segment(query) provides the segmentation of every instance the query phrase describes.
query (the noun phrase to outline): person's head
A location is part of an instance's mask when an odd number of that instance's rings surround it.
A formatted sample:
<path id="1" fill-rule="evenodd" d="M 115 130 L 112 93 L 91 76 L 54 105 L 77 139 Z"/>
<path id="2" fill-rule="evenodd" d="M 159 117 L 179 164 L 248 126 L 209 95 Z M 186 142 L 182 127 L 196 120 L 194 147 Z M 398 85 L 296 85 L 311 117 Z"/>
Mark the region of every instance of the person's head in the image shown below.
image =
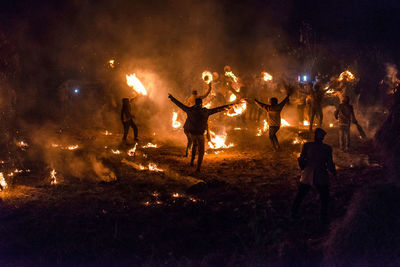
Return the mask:
<path id="1" fill-rule="evenodd" d="M 278 104 L 278 99 L 274 97 L 272 98 L 270 98 L 270 103 L 271 105 L 275 105 Z"/>
<path id="2" fill-rule="evenodd" d="M 192 90 L 192 95 L 197 96 L 198 95 L 198 91 L 196 90 Z"/>
<path id="3" fill-rule="evenodd" d="M 347 104 L 349 104 L 350 100 L 348 96 L 344 96 L 342 100 L 342 103 Z"/>
<path id="4" fill-rule="evenodd" d="M 202 99 L 200 98 L 196 98 L 195 101 L 195 105 L 201 107 L 202 107 Z"/>
<path id="5" fill-rule="evenodd" d="M 122 98 L 122 107 L 125 108 L 129 107 L 130 102 L 129 99 L 130 98 Z"/>
<path id="6" fill-rule="evenodd" d="M 322 142 L 326 134 L 326 132 L 321 128 L 316 128 L 315 131 L 314 137 L 315 141 L 317 141 Z"/>
<path id="7" fill-rule="evenodd" d="M 228 65 L 227 64 L 224 68 L 224 72 L 230 72 L 231 71 L 231 67 Z"/>

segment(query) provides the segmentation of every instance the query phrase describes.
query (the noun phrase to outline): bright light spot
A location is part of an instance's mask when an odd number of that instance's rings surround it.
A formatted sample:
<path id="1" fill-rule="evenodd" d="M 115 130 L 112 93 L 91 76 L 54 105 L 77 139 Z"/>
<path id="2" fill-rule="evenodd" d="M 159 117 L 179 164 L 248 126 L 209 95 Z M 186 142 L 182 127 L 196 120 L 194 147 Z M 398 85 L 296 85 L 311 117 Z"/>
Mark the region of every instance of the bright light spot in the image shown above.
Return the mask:
<path id="1" fill-rule="evenodd" d="M 153 144 L 149 142 L 149 143 L 141 147 L 144 148 L 158 148 L 158 145 L 157 144 Z"/>
<path id="2" fill-rule="evenodd" d="M 79 89 L 77 88 L 75 88 L 74 91 L 75 94 L 78 94 L 79 93 Z"/>
<path id="3" fill-rule="evenodd" d="M 7 184 L 3 174 L 4 173 L 0 172 L 0 189 L 1 191 L 6 189 L 7 188 Z"/>
<path id="4" fill-rule="evenodd" d="M 50 182 L 52 185 L 57 184 L 56 171 L 53 169 L 50 173 L 50 180 L 51 178 Z"/>

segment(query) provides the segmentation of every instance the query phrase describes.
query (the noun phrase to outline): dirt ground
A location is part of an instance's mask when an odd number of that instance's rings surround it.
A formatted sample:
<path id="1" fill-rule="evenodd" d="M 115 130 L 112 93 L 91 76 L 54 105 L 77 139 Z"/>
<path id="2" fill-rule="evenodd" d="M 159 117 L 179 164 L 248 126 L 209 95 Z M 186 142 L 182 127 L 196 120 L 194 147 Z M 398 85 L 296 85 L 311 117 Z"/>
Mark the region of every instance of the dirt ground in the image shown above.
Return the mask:
<path id="1" fill-rule="evenodd" d="M 301 219 L 294 221 L 290 218 L 290 207 L 297 190 L 299 171 L 296 160 L 301 150 L 301 144 L 292 144 L 293 139 L 302 129 L 288 127 L 280 129 L 279 136 L 292 136 L 281 142 L 282 150 L 276 153 L 272 152 L 266 135 L 256 138 L 254 129 L 230 130 L 228 142 L 234 142 L 234 147 L 221 150 L 207 150 L 201 173 L 196 174 L 184 155 L 184 146 L 147 138 L 141 139 L 134 156 L 126 154 L 133 147 L 119 145 L 121 136 L 117 134 L 107 136 L 99 133 L 90 146 L 81 143 L 78 150 L 59 152 L 78 156 L 87 149 L 100 156 L 102 164 L 115 174 L 116 180 L 105 181 L 78 178 L 60 171 L 57 184 L 51 186 L 47 169 L 32 166 L 29 173 L 23 172 L 16 174 L 6 190 L 0 193 L 0 266 L 61 266 L 82 265 L 105 266 L 117 265 L 178 266 L 251 266 L 274 265 L 304 266 L 317 265 L 323 254 L 322 245 L 330 229 L 319 225 L 319 201 L 315 189 L 309 194 L 303 204 Z M 383 171 L 374 154 L 374 149 L 369 141 L 362 141 L 353 135 L 353 150 L 346 154 L 337 150 L 337 128 L 329 128 L 326 143 L 332 144 L 339 175 L 338 181 L 332 181 L 331 192 L 332 199 L 330 216 L 332 222 L 343 216 L 354 192 L 362 186 L 382 178 Z M 162 171 L 148 171 L 148 163 L 155 163 Z M 157 144 L 157 148 L 142 148 L 150 141 Z M 114 154 L 110 149 L 119 150 L 120 154 Z"/>

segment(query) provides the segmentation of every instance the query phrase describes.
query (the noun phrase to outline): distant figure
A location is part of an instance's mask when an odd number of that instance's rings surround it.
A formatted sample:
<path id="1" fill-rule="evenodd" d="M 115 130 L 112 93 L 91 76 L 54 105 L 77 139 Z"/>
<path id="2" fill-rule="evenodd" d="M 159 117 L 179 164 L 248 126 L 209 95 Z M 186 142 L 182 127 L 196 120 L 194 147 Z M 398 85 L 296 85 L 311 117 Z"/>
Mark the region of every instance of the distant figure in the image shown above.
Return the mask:
<path id="1" fill-rule="evenodd" d="M 280 128 L 281 122 L 281 112 L 286 103 L 289 101 L 289 93 L 284 100 L 278 104 L 278 99 L 274 97 L 270 99 L 270 105 L 265 104 L 255 99 L 255 103 L 261 108 L 265 110 L 267 113 L 267 122 L 269 126 L 269 137 L 275 151 L 277 151 L 280 147 L 276 134 Z"/>
<path id="2" fill-rule="evenodd" d="M 321 202 L 321 222 L 324 224 L 328 223 L 329 190 L 329 176 L 328 171 L 333 174 L 336 179 L 336 172 L 335 165 L 332 159 L 332 149 L 329 145 L 322 143 L 326 133 L 322 128 L 317 128 L 315 131 L 315 142 L 308 142 L 304 144 L 301 154 L 298 160 L 299 165 L 302 171 L 298 192 L 295 198 L 292 208 L 292 218 L 297 218 L 301 203 L 310 190 L 312 185 L 314 185 L 318 191 Z"/>
<path id="3" fill-rule="evenodd" d="M 195 105 L 195 101 L 197 98 L 204 99 L 210 94 L 212 87 L 212 82 L 210 82 L 209 85 L 207 92 L 203 95 L 198 95 L 198 94 L 197 90 L 193 90 L 191 96 L 186 100 L 185 105 L 191 107 Z M 184 132 L 187 138 L 187 143 L 185 157 L 189 156 L 188 155 L 189 149 L 192 147 L 193 141 L 189 132 L 188 127 L 188 118 L 187 118 L 183 126 Z M 211 142 L 211 137 L 209 133 L 208 124 L 207 125 L 207 140 Z M 208 77 L 206 75 L 205 79 L 206 83 L 208 81 Z"/>
<path id="4" fill-rule="evenodd" d="M 134 99 L 135 98 L 128 99 L 130 98 L 123 98 L 122 101 L 121 120 L 123 125 L 124 131 L 123 140 L 122 138 L 123 143 L 127 144 L 127 137 L 129 130 L 131 126 L 134 132 L 134 141 L 138 141 L 138 129 L 136 125 L 133 120 L 134 119 L 134 115 L 132 115 L 130 101 L 131 103 Z"/>
<path id="5" fill-rule="evenodd" d="M 314 117 L 318 117 L 319 121 L 318 123 L 318 127 L 322 127 L 323 118 L 322 103 L 323 97 L 325 92 L 323 90 L 321 85 L 321 81 L 319 77 L 316 77 L 315 83 L 310 92 L 309 113 L 309 117 L 310 121 L 309 130 L 311 134 L 314 122 Z"/>
<path id="6" fill-rule="evenodd" d="M 339 141 L 340 149 L 345 152 L 348 152 L 350 145 L 350 126 L 352 122 L 357 125 L 358 123 L 355 117 L 354 113 L 353 106 L 349 104 L 350 100 L 348 96 L 344 96 L 342 100 L 342 102 L 337 108 L 334 114 L 336 119 L 338 119 L 339 123 Z"/>
<path id="7" fill-rule="evenodd" d="M 193 166 L 197 150 L 199 154 L 198 157 L 196 172 L 200 172 L 200 170 L 204 154 L 205 145 L 204 134 L 207 128 L 208 120 L 209 116 L 218 112 L 220 112 L 232 106 L 232 104 L 226 105 L 211 109 L 203 108 L 202 105 L 202 99 L 198 97 L 195 101 L 195 105 L 191 107 L 185 105 L 169 94 L 169 98 L 180 108 L 187 113 L 187 131 L 190 135 L 191 139 L 193 143 L 191 161 L 190 165 Z"/>

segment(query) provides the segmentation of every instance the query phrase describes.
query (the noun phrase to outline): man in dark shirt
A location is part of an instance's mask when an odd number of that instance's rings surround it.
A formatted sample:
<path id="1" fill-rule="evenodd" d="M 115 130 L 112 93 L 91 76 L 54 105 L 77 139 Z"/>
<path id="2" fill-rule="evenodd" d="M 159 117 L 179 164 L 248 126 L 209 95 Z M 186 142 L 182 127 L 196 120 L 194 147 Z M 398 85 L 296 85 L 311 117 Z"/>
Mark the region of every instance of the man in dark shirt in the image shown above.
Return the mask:
<path id="1" fill-rule="evenodd" d="M 358 123 L 355 117 L 354 113 L 353 106 L 349 104 L 350 100 L 348 96 L 344 96 L 342 102 L 337 108 L 334 114 L 336 119 L 338 119 L 339 123 L 339 141 L 340 149 L 346 152 L 349 150 L 350 144 L 350 126 L 352 122 L 357 125 Z"/>
<path id="2" fill-rule="evenodd" d="M 227 109 L 235 104 L 226 105 L 211 109 L 203 108 L 202 105 L 202 99 L 198 98 L 195 101 L 195 105 L 191 107 L 185 105 L 169 94 L 169 98 L 180 108 L 187 113 L 187 122 L 186 120 L 187 127 L 187 131 L 191 134 L 191 138 L 193 142 L 191 162 L 191 166 L 193 167 L 197 149 L 199 153 L 197 164 L 197 168 L 196 171 L 200 173 L 200 169 L 204 154 L 204 149 L 205 145 L 204 138 L 204 134 L 207 128 L 208 122 L 208 117 L 213 114 L 220 112 Z"/>
<path id="3" fill-rule="evenodd" d="M 280 148 L 278 140 L 276 134 L 280 128 L 281 122 L 281 112 L 286 103 L 289 101 L 289 94 L 288 94 L 285 99 L 278 104 L 278 102 L 277 98 L 271 98 L 270 101 L 270 105 L 265 104 L 261 102 L 256 99 L 254 99 L 256 104 L 267 112 L 267 121 L 269 128 L 269 137 L 273 146 L 274 150 L 276 151 Z"/>
<path id="4" fill-rule="evenodd" d="M 309 117 L 310 121 L 309 130 L 311 135 L 314 121 L 315 116 L 316 118 L 317 116 L 319 120 L 318 124 L 318 128 L 322 126 L 323 119 L 322 102 L 325 93 L 322 89 L 321 81 L 319 77 L 317 77 L 314 85 L 311 90 L 310 94 L 310 98 Z"/>
<path id="5" fill-rule="evenodd" d="M 313 184 L 316 188 L 320 196 L 321 204 L 321 220 L 324 224 L 328 223 L 329 186 L 329 176 L 328 171 L 333 174 L 336 179 L 336 170 L 332 158 L 332 149 L 329 145 L 322 143 L 326 133 L 322 128 L 317 128 L 315 131 L 315 142 L 308 142 L 304 144 L 301 154 L 298 160 L 302 173 L 297 194 L 292 207 L 292 217 L 297 218 L 301 203 L 310 190 Z"/>

